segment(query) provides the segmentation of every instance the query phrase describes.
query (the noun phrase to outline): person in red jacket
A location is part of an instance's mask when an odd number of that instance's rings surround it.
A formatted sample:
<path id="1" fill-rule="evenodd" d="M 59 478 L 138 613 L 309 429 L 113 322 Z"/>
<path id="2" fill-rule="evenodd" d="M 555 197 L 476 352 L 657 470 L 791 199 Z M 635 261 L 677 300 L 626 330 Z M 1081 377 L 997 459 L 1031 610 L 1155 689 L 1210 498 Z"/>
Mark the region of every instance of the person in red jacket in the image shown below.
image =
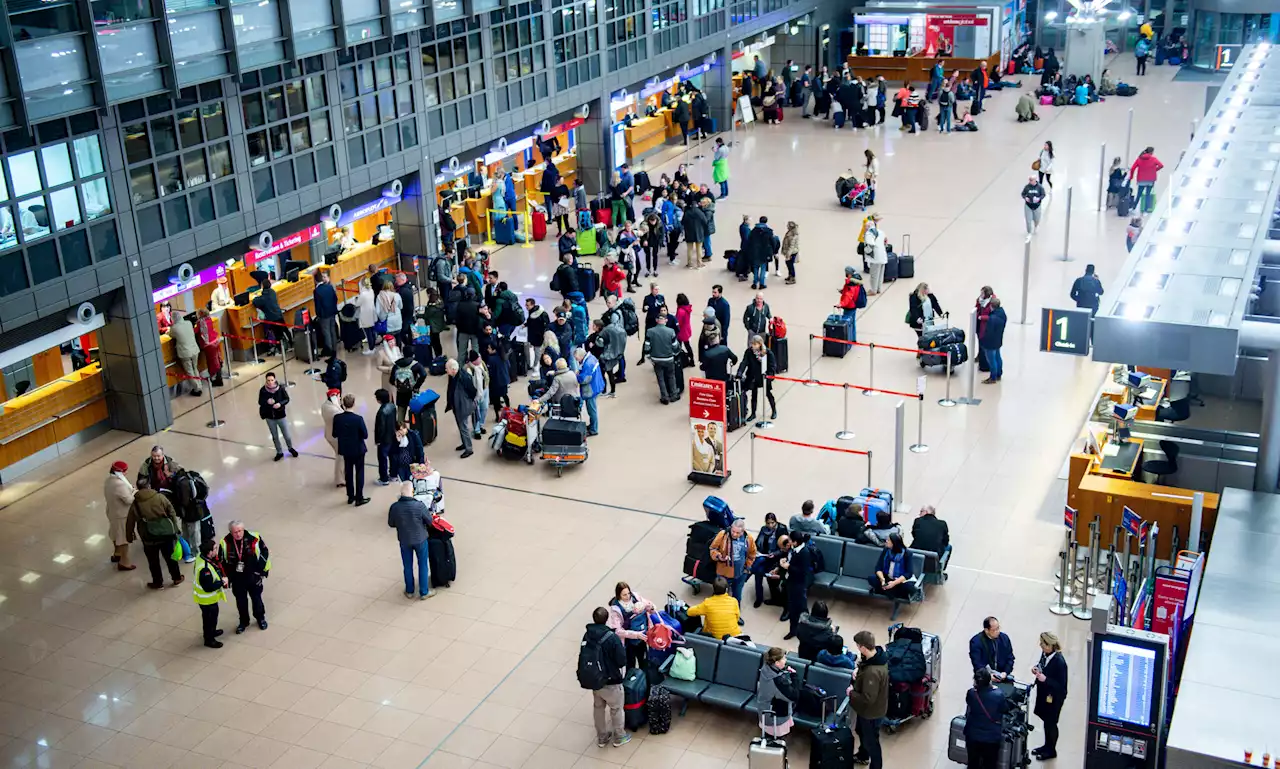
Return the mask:
<path id="1" fill-rule="evenodd" d="M 676 318 L 677 340 L 682 346 L 684 353 L 683 367 L 687 368 L 695 365 L 693 353 L 690 343 L 692 336 L 692 307 L 690 301 L 685 294 L 681 293 L 677 297 L 677 303 Z"/>
<path id="2" fill-rule="evenodd" d="M 1136 181 L 1137 189 L 1137 201 L 1141 211 L 1149 214 L 1154 208 L 1154 200 L 1153 189 L 1156 182 L 1158 173 L 1164 166 L 1155 156 L 1153 147 L 1147 146 L 1133 163 L 1130 170 L 1131 177 Z"/>
<path id="3" fill-rule="evenodd" d="M 611 253 L 606 256 L 601 276 L 602 294 L 606 296 L 611 295 L 621 298 L 622 288 L 626 280 L 626 271 L 618 264 L 614 255 Z"/>
<path id="4" fill-rule="evenodd" d="M 856 341 L 856 309 L 866 306 L 866 291 L 862 284 L 861 278 L 852 266 L 846 266 L 845 271 L 845 281 L 840 293 L 840 300 L 837 308 L 841 310 L 843 317 L 849 321 L 852 327 L 852 335 L 850 341 Z"/>

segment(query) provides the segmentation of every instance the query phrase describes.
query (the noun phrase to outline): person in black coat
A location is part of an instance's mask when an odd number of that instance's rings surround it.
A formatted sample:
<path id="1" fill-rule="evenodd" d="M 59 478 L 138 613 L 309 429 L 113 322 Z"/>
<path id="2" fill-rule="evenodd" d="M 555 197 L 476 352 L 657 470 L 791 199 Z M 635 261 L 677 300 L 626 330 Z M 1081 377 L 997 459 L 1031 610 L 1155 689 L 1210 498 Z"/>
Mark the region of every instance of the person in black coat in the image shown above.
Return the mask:
<path id="1" fill-rule="evenodd" d="M 807 607 L 807 592 L 813 580 L 813 561 L 809 536 L 806 532 L 800 531 L 790 534 L 793 545 L 786 559 L 779 563 L 779 568 L 786 570 L 786 588 L 787 603 L 780 621 L 789 621 L 789 631 L 783 640 L 790 640 L 795 638 L 798 624 Z"/>
<path id="2" fill-rule="evenodd" d="M 338 454 L 344 458 L 346 486 L 349 504 L 361 506 L 371 501 L 363 495 L 364 473 L 364 458 L 367 452 L 368 431 L 363 417 L 353 412 L 355 401 L 354 395 L 348 394 L 343 397 L 342 404 L 343 412 L 334 416 L 332 436 L 337 443 Z"/>
<path id="3" fill-rule="evenodd" d="M 874 575 L 868 579 L 873 593 L 897 600 L 910 600 L 912 587 L 909 583 L 913 576 L 911 555 L 907 551 L 900 534 L 894 532 L 888 536 L 877 562 Z"/>
<path id="4" fill-rule="evenodd" d="M 700 367 L 707 379 L 729 382 L 731 378 L 732 367 L 739 363 L 739 359 L 727 346 L 723 344 L 718 335 L 714 334 L 708 338 L 707 348 L 701 355 Z"/>
<path id="5" fill-rule="evenodd" d="M 931 307 L 933 320 L 941 319 L 943 311 L 939 302 L 927 284 L 922 282 L 916 288 L 909 296 L 909 306 L 907 316 L 907 322 L 916 333 L 918 338 L 923 334 L 925 327 L 925 318 L 924 303 L 927 299 Z"/>
<path id="6" fill-rule="evenodd" d="M 425 451 L 420 433 L 416 430 L 411 430 L 406 422 L 402 421 L 397 424 L 395 432 L 396 443 L 392 451 L 392 473 L 396 475 L 401 482 L 409 481 L 411 476 L 410 467 L 414 464 L 423 464 L 425 460 Z"/>
<path id="7" fill-rule="evenodd" d="M 1012 677 L 1015 659 L 1011 642 L 1008 636 L 1002 632 L 999 620 L 992 615 L 983 619 L 983 630 L 971 638 L 969 645 L 969 656 L 974 672 L 986 668 L 992 672 L 994 680 L 1001 681 Z"/>
<path id="8" fill-rule="evenodd" d="M 1048 760 L 1056 757 L 1056 743 L 1059 735 L 1058 722 L 1068 690 L 1068 667 L 1061 653 L 1061 647 L 1058 637 L 1050 632 L 1042 632 L 1039 639 L 1042 652 L 1039 663 L 1031 669 L 1036 681 L 1036 701 L 1033 713 L 1043 721 L 1045 744 L 1031 753 L 1039 760 Z"/>
<path id="9" fill-rule="evenodd" d="M 776 361 L 773 351 L 765 347 L 762 336 L 754 335 L 749 350 L 745 353 L 741 369 L 743 376 L 743 388 L 751 392 L 751 403 L 750 414 L 746 421 L 752 423 L 756 418 L 759 388 L 764 388 L 767 401 L 771 410 L 770 420 L 777 420 L 776 402 L 772 390 L 772 381 L 769 377 L 776 375 Z"/>
<path id="10" fill-rule="evenodd" d="M 267 422 L 276 451 L 273 461 L 279 461 L 284 457 L 279 434 L 282 433 L 289 453 L 295 458 L 299 455 L 294 447 L 288 427 L 286 407 L 290 400 L 287 388 L 277 383 L 277 379 L 275 373 L 266 373 L 265 384 L 260 390 L 258 400 L 260 418 Z"/>
<path id="11" fill-rule="evenodd" d="M 394 280 L 397 292 L 401 299 L 402 304 L 401 313 L 402 326 L 401 331 L 401 344 L 404 349 L 412 350 L 413 340 L 413 324 L 415 309 L 415 295 L 413 283 L 409 282 L 407 274 L 403 273 L 397 273 Z"/>
<path id="12" fill-rule="evenodd" d="M 766 514 L 764 525 L 757 534 L 756 545 L 759 556 L 751 567 L 755 583 L 755 596 L 754 607 L 759 608 L 764 602 L 764 586 L 763 581 L 766 574 L 776 568 L 782 549 L 781 542 L 786 540 L 788 533 L 786 525 L 779 522 L 776 515 L 771 512 Z M 771 581 L 772 603 L 777 603 L 779 586 Z"/>
<path id="13" fill-rule="evenodd" d="M 577 269 L 573 264 L 573 254 L 562 254 L 560 258 L 561 263 L 554 273 L 551 286 L 553 290 L 558 291 L 564 299 L 568 299 L 570 293 L 580 292 Z"/>
<path id="14" fill-rule="evenodd" d="M 862 505 L 856 502 L 847 507 L 842 516 L 836 522 L 836 534 L 840 537 L 860 541 L 866 526 Z"/>
<path id="15" fill-rule="evenodd" d="M 329 389 L 342 390 L 342 384 L 345 380 L 347 373 L 345 363 L 335 355 L 327 360 L 325 371 L 321 375 L 320 380 Z"/>
<path id="16" fill-rule="evenodd" d="M 502 408 L 511 406 L 508 392 L 511 380 L 510 370 L 504 348 L 500 341 L 490 339 L 485 344 L 485 350 L 482 356 L 489 375 L 489 385 L 490 403 L 495 412 L 495 419 L 501 419 Z"/>
<path id="17" fill-rule="evenodd" d="M 990 304 L 992 309 L 980 340 L 980 347 L 985 354 L 989 365 L 989 377 L 982 382 L 989 384 L 999 382 L 1003 374 L 1003 362 L 1001 349 L 1003 344 L 1003 336 L 1007 321 L 1007 314 L 1003 309 L 998 298 L 992 297 Z"/>
<path id="18" fill-rule="evenodd" d="M 338 312 L 338 299 L 335 288 L 331 284 L 327 269 L 317 269 L 314 278 L 316 284 L 313 293 L 317 325 L 321 335 L 323 350 L 327 353 L 336 355 L 339 336 L 337 320 Z"/>
<path id="19" fill-rule="evenodd" d="M 911 549 L 927 551 L 936 553 L 940 558 L 950 545 L 949 536 L 949 528 L 946 522 L 937 517 L 935 508 L 929 504 L 922 507 L 912 527 L 912 536 Z"/>
<path id="20" fill-rule="evenodd" d="M 796 634 L 798 641 L 798 656 L 810 662 L 816 662 L 818 653 L 830 644 L 830 640 L 838 630 L 830 620 L 828 607 L 824 601 L 815 601 L 809 612 L 802 615 L 796 627 Z"/>
<path id="21" fill-rule="evenodd" d="M 1007 699 L 1001 691 L 992 685 L 992 675 L 983 667 L 974 673 L 974 686 L 966 694 L 966 719 L 964 732 L 970 769 L 998 769 L 1000 752 L 1003 739 L 1003 715 L 1010 707 Z"/>
<path id="22" fill-rule="evenodd" d="M 392 449 L 396 444 L 397 412 L 389 392 L 385 389 L 379 388 L 375 393 L 375 398 L 379 406 L 374 418 L 374 438 L 377 449 L 379 477 L 377 481 L 378 485 L 388 485 L 390 481 L 390 461 Z"/>

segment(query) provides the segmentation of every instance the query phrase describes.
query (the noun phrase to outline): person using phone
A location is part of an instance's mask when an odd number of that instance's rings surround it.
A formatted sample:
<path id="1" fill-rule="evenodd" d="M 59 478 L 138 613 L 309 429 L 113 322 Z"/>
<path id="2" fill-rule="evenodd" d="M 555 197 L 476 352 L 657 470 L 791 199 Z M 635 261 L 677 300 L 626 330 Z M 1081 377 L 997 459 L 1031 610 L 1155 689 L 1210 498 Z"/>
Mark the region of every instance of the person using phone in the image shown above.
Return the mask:
<path id="1" fill-rule="evenodd" d="M 795 670 L 786 664 L 786 651 L 778 647 L 772 647 L 764 654 L 764 663 L 759 674 L 757 688 L 757 701 L 762 703 L 760 714 L 760 725 L 764 734 L 774 738 L 786 737 L 793 725 L 792 713 L 799 694 L 799 686 L 797 682 Z M 762 707 L 767 702 L 768 707 Z"/>
<path id="2" fill-rule="evenodd" d="M 1068 667 L 1061 653 L 1061 646 L 1058 638 L 1053 632 L 1042 632 L 1038 640 L 1043 653 L 1031 672 L 1036 681 L 1036 701 L 1033 713 L 1043 721 L 1045 741 L 1043 746 L 1032 751 L 1037 760 L 1048 760 L 1056 757 L 1056 743 L 1059 735 L 1058 722 L 1068 689 Z"/>

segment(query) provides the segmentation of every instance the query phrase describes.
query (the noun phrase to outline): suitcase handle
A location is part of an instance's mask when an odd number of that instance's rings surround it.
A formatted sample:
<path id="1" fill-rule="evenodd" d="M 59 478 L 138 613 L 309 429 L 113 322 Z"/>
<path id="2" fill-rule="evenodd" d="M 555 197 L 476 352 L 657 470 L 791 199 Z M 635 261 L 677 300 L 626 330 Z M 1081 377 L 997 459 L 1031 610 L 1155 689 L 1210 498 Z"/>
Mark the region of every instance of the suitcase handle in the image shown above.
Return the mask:
<path id="1" fill-rule="evenodd" d="M 911 255 L 910 240 L 910 235 L 905 233 L 902 235 L 903 243 L 903 255 Z"/>

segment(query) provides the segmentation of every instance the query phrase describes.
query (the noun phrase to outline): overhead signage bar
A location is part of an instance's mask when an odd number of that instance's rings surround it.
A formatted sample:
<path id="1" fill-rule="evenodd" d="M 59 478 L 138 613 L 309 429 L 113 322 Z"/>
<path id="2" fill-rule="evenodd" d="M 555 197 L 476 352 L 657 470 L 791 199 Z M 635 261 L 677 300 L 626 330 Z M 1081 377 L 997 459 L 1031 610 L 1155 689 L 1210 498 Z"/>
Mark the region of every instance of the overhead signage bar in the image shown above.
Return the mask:
<path id="1" fill-rule="evenodd" d="M 250 266 L 314 239 L 320 236 L 323 227 L 319 224 L 315 224 L 303 230 L 274 241 L 269 248 L 252 250 L 244 255 L 245 264 Z"/>
<path id="2" fill-rule="evenodd" d="M 196 287 L 213 281 L 226 274 L 227 266 L 221 262 L 201 271 L 188 281 L 170 284 L 152 292 L 153 303 L 158 303 Z"/>

